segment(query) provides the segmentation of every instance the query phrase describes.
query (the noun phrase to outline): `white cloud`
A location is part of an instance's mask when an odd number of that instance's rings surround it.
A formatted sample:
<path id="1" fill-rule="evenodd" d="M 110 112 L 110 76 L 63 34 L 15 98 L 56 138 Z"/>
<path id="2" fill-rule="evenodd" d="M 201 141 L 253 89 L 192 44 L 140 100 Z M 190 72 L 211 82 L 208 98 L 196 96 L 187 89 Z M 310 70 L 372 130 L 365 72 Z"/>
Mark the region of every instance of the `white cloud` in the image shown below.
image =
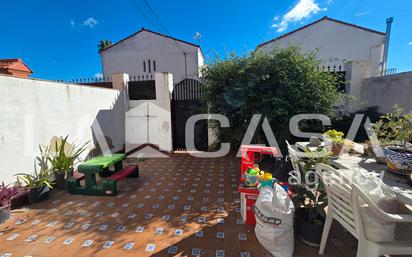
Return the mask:
<path id="1" fill-rule="evenodd" d="M 70 23 L 70 24 L 73 29 L 76 25 L 75 19 L 71 19 L 69 23 Z"/>
<path id="2" fill-rule="evenodd" d="M 299 0 L 295 6 L 288 12 L 284 15 L 279 23 L 276 22 L 272 24 L 272 28 L 277 28 L 276 32 L 281 32 L 285 31 L 288 27 L 289 23 L 302 21 L 303 19 L 311 17 L 313 15 L 318 13 L 322 11 L 326 11 L 328 9 L 326 8 L 320 8 L 318 4 L 317 5 L 316 0 Z"/>
<path id="3" fill-rule="evenodd" d="M 407 44 L 412 46 L 412 41 L 408 42 L 409 43 Z"/>
<path id="4" fill-rule="evenodd" d="M 200 32 L 196 31 L 194 37 L 192 37 L 196 40 L 200 39 L 202 36 L 202 34 Z"/>
<path id="5" fill-rule="evenodd" d="M 96 73 L 94 76 L 95 78 L 100 79 L 104 76 L 103 75 L 102 73 Z"/>
<path id="6" fill-rule="evenodd" d="M 277 28 L 278 26 L 278 22 L 280 18 L 278 17 L 280 16 L 275 16 L 273 19 L 273 24 L 270 26 L 273 28 Z"/>
<path id="7" fill-rule="evenodd" d="M 94 28 L 95 26 L 99 24 L 99 20 L 98 22 L 95 18 L 89 17 L 82 22 L 78 22 L 73 18 L 69 21 L 70 27 L 78 31 L 80 31 L 81 27 L 85 27 L 85 26 L 90 28 Z"/>
<path id="8" fill-rule="evenodd" d="M 357 13 L 353 16 L 363 16 L 368 14 L 371 12 L 359 12 L 361 13 Z"/>
<path id="9" fill-rule="evenodd" d="M 99 22 L 95 19 L 91 17 L 87 18 L 83 23 L 84 26 L 87 26 L 91 28 L 94 28 Z"/>

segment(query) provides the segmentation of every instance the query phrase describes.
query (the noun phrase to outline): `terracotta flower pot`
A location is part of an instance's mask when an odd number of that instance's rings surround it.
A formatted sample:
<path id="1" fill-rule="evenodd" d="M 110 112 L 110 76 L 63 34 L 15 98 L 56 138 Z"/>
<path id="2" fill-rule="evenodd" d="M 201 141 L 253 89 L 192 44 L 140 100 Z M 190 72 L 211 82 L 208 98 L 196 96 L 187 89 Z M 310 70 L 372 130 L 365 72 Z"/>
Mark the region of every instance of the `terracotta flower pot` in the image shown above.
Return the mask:
<path id="1" fill-rule="evenodd" d="M 343 144 L 341 143 L 333 143 L 332 146 L 332 152 L 334 156 L 339 156 L 341 151 L 343 147 Z"/>

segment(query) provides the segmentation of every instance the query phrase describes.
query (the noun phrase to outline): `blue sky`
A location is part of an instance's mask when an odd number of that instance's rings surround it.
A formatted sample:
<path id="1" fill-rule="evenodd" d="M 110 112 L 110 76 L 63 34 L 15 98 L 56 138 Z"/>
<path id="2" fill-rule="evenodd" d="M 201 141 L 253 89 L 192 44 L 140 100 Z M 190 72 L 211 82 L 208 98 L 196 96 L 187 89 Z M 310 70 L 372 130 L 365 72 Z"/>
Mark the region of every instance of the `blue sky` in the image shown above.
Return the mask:
<path id="1" fill-rule="evenodd" d="M 260 43 L 271 39 L 327 15 L 327 16 L 381 31 L 385 30 L 385 19 L 391 16 L 395 17 L 391 39 L 388 68 L 395 68 L 399 71 L 412 71 L 412 17 L 409 13 L 412 9 L 412 1 L 408 0 L 238 0 L 175 0 L 171 1 L 159 0 L 147 0 L 157 14 L 166 29 L 156 22 L 143 0 L 70 0 L 45 0 L 27 1 L 6 1 L 1 5 L 2 23 L 0 30 L 0 58 L 21 57 L 32 69 L 35 77 L 47 79 L 68 80 L 75 78 L 92 77 L 101 72 L 100 58 L 97 52 L 98 40 L 107 39 L 116 42 L 144 27 L 163 33 L 170 32 L 171 36 L 196 43 L 200 43 L 206 56 L 218 55 L 223 57 L 232 50 L 239 54 L 253 49 Z M 196 32 L 200 32 L 202 36 L 200 40 L 193 39 Z"/>

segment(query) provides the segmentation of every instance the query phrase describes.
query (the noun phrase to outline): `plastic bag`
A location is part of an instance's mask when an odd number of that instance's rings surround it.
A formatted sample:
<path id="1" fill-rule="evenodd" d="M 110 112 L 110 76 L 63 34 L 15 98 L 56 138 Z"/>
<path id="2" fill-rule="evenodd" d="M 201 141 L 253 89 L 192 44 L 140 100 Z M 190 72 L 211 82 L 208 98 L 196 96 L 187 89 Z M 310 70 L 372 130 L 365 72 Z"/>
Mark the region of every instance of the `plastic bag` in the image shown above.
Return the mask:
<path id="1" fill-rule="evenodd" d="M 292 257 L 294 249 L 293 217 L 294 211 L 294 206 L 286 191 L 279 185 L 275 183 L 274 188 L 268 187 L 262 188 L 259 195 L 254 208 L 256 220 L 255 232 L 258 240 L 263 247 L 275 257 Z"/>

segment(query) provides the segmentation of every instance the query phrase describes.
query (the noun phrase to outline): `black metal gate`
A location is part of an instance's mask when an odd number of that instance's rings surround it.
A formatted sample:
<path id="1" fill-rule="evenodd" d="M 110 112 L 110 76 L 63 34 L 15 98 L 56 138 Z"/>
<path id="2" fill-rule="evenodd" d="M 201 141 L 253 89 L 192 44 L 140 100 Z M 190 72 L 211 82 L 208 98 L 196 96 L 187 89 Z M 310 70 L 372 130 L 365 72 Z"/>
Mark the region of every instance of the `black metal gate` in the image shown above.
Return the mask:
<path id="1" fill-rule="evenodd" d="M 200 114 L 205 112 L 205 105 L 204 107 L 205 92 L 204 88 L 198 80 L 192 79 L 184 79 L 175 85 L 172 95 L 171 108 L 172 106 L 173 142 L 173 146 L 174 150 L 195 150 L 193 149 L 187 149 L 185 139 L 185 128 L 187 120 L 192 116 L 196 114 Z M 208 124 L 206 120 L 200 120 L 195 125 L 194 138 L 195 136 L 195 146 L 197 150 L 204 151 L 208 151 Z"/>

